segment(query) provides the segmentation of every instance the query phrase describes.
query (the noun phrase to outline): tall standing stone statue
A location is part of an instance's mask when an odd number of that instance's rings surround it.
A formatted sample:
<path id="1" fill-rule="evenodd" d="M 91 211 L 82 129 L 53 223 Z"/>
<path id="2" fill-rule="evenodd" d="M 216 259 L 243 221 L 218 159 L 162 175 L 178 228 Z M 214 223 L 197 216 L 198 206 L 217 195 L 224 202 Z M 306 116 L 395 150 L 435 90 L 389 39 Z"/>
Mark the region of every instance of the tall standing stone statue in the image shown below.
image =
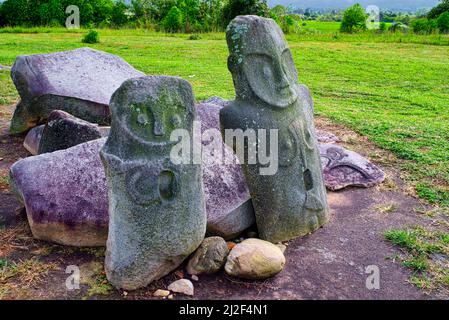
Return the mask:
<path id="1" fill-rule="evenodd" d="M 273 242 L 283 241 L 308 234 L 316 230 L 330 219 L 313 119 L 313 102 L 306 86 L 298 84 L 298 74 L 289 48 L 281 30 L 273 20 L 254 16 L 238 16 L 229 25 L 227 31 L 227 41 L 230 53 L 227 66 L 232 74 L 237 98 L 220 111 L 220 121 L 224 136 L 226 129 L 257 130 L 263 129 L 267 130 L 278 129 L 278 171 L 273 175 L 261 175 L 260 169 L 264 166 L 258 163 L 252 164 L 245 162 L 243 166 L 253 203 L 260 238 Z M 256 141 L 258 153 L 261 138 L 259 133 Z M 249 148 L 247 141 L 245 147 L 246 159 Z"/>
<path id="2" fill-rule="evenodd" d="M 167 274 L 180 265 L 201 243 L 204 238 L 206 229 L 206 217 L 201 165 L 191 164 L 174 164 L 170 158 L 171 149 L 176 142 L 169 141 L 172 131 L 176 129 L 185 129 L 192 135 L 195 116 L 194 99 L 191 87 L 189 83 L 179 78 L 158 76 L 137 78 L 126 81 L 114 94 L 111 100 L 112 122 L 111 131 L 107 141 L 101 152 L 107 178 L 109 191 L 109 213 L 110 219 L 105 266 L 108 279 L 115 287 L 130 290 L 143 287 Z"/>

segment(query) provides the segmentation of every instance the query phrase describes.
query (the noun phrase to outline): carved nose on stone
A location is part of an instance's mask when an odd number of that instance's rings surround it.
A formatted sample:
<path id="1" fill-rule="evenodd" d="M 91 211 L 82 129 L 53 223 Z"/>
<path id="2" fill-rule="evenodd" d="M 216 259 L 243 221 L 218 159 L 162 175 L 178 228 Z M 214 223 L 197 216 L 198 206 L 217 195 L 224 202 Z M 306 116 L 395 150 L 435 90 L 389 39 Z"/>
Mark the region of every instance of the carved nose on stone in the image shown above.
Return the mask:
<path id="1" fill-rule="evenodd" d="M 159 122 L 156 122 L 154 128 L 153 132 L 155 136 L 161 136 L 165 135 L 165 132 L 163 124 Z"/>

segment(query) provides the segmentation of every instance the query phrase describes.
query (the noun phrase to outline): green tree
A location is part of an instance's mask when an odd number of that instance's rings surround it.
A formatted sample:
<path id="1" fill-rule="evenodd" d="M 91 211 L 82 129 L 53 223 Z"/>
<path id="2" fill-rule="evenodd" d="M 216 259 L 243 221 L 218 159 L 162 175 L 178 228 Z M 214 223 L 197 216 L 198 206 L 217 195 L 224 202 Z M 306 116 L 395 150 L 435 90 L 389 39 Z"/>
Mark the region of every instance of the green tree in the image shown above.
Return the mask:
<path id="1" fill-rule="evenodd" d="M 449 12 L 444 12 L 438 17 L 437 21 L 438 29 L 443 33 L 448 33 L 449 31 Z"/>
<path id="2" fill-rule="evenodd" d="M 41 4 L 37 9 L 39 20 L 32 24 L 49 25 L 53 26 L 58 25 L 62 25 L 65 15 L 64 17 L 65 8 L 63 8 L 60 0 L 49 0 L 49 1 Z"/>
<path id="3" fill-rule="evenodd" d="M 362 30 L 366 30 L 366 21 L 368 16 L 365 11 L 363 7 L 359 4 L 355 4 L 345 10 L 342 20 L 340 28 L 340 32 L 350 33 L 357 32 Z"/>
<path id="4" fill-rule="evenodd" d="M 111 15 L 111 19 L 112 23 L 116 26 L 121 26 L 125 25 L 128 21 L 128 16 L 127 18 L 126 11 L 128 10 L 128 6 L 126 4 L 123 0 L 119 0 L 114 4 Z"/>
<path id="5" fill-rule="evenodd" d="M 256 15 L 265 17 L 269 17 L 269 9 L 266 0 L 229 0 L 229 2 L 225 5 L 223 9 L 224 21 L 226 25 L 234 18 L 239 15 Z"/>
<path id="6" fill-rule="evenodd" d="M 0 20 L 3 26 L 10 26 L 25 25 L 30 24 L 29 17 L 29 8 L 27 0 L 7 0 L 3 2 L 3 3 L 0 9 Z"/>
<path id="7" fill-rule="evenodd" d="M 438 27 L 436 20 L 432 19 L 423 18 L 419 19 L 415 19 L 411 24 L 413 31 L 414 32 L 418 34 L 427 34 L 431 33 L 437 29 Z"/>
<path id="8" fill-rule="evenodd" d="M 181 30 L 183 23 L 183 19 L 181 10 L 180 10 L 175 6 L 173 6 L 169 11 L 163 21 L 163 24 L 165 31 L 170 32 L 177 32 Z"/>
<path id="9" fill-rule="evenodd" d="M 440 4 L 439 4 L 431 10 L 429 12 L 427 16 L 428 19 L 434 19 L 438 18 L 441 14 L 445 12 L 449 12 L 449 0 L 442 0 Z"/>
<path id="10" fill-rule="evenodd" d="M 194 26 L 198 21 L 200 9 L 200 0 L 181 0 L 178 2 L 178 6 L 181 11 L 182 15 L 184 19 L 184 23 L 185 27 L 184 28 L 185 32 L 190 33 L 192 30 L 192 26 Z"/>

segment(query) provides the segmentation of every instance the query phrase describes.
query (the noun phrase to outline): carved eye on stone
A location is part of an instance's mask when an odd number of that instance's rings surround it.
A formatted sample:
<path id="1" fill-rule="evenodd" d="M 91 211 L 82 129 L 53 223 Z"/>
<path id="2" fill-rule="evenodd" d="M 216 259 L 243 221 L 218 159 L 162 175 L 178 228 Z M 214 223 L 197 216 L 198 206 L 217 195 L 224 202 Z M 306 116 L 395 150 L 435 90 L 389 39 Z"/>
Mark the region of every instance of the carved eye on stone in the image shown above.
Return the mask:
<path id="1" fill-rule="evenodd" d="M 270 78 L 269 79 L 273 77 L 271 68 L 268 66 L 264 66 L 263 69 L 263 74 L 266 78 Z"/>
<path id="2" fill-rule="evenodd" d="M 180 126 L 182 121 L 181 122 L 181 117 L 177 114 L 176 114 L 171 117 L 171 122 L 174 127 L 178 127 Z"/>
<path id="3" fill-rule="evenodd" d="M 298 76 L 297 72 L 292 55 L 291 51 L 288 48 L 283 51 L 282 56 L 282 65 L 284 69 L 284 71 L 288 78 L 291 83 L 296 83 L 298 80 Z"/>
<path id="4" fill-rule="evenodd" d="M 137 122 L 142 125 L 147 125 L 149 122 L 148 116 L 145 114 L 139 114 L 137 117 Z"/>
<path id="5" fill-rule="evenodd" d="M 263 54 L 251 54 L 249 58 L 245 60 L 249 63 L 246 64 L 249 72 L 247 76 L 253 79 L 262 79 L 269 82 L 274 81 L 274 72 L 272 59 L 270 56 Z"/>

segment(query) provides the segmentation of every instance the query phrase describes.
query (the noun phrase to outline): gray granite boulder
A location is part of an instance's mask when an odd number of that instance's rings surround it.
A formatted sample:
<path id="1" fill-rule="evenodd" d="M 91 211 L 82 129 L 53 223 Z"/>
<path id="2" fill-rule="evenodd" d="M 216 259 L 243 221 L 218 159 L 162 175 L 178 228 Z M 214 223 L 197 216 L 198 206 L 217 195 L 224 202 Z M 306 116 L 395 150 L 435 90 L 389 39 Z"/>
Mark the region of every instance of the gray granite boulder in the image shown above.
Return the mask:
<path id="1" fill-rule="evenodd" d="M 227 240 L 235 237 L 255 223 L 255 217 L 249 192 L 241 166 L 237 164 L 222 164 L 221 158 L 215 157 L 213 153 L 207 151 L 207 149 L 203 149 L 203 177 L 208 219 L 208 224 L 207 226 L 208 234 L 222 237 Z M 219 114 L 222 105 L 210 103 L 201 103 L 197 105 L 198 120 L 201 121 L 201 130 L 204 135 L 208 129 L 214 129 L 218 133 L 220 129 Z M 238 162 L 232 150 L 223 141 L 218 135 L 218 143 L 222 148 L 223 156 L 231 158 Z M 206 147 L 212 140 L 203 139 L 202 145 Z"/>
<path id="2" fill-rule="evenodd" d="M 23 144 L 24 148 L 28 151 L 33 155 L 37 155 L 39 152 L 39 146 L 45 126 L 46 125 L 39 125 L 39 126 L 32 128 L 27 134 L 24 140 Z"/>
<path id="3" fill-rule="evenodd" d="M 104 138 L 82 144 L 66 150 L 44 154 L 23 159 L 15 163 L 10 170 L 12 190 L 17 194 L 19 199 L 25 206 L 30 227 L 34 237 L 38 239 L 49 241 L 64 245 L 79 246 L 104 246 L 107 237 L 108 217 L 106 180 L 99 156 L 99 149 L 104 143 Z"/>
<path id="4" fill-rule="evenodd" d="M 223 238 L 219 237 L 209 237 L 204 239 L 199 248 L 195 252 L 190 259 L 187 265 L 187 272 L 192 275 L 209 274 L 217 272 L 222 268 L 226 261 L 227 255 L 229 254 L 229 250 L 226 242 Z"/>
<path id="5" fill-rule="evenodd" d="M 60 110 L 54 110 L 49 115 L 47 124 L 45 125 L 39 145 L 38 153 L 41 154 L 69 148 L 82 143 L 101 138 L 102 134 L 98 125 L 80 119 Z"/>
<path id="6" fill-rule="evenodd" d="M 228 67 L 232 75 L 236 94 L 236 99 L 220 110 L 220 119 L 223 136 L 238 130 L 253 132 L 253 142 L 245 138 L 243 153 L 239 155 L 239 159 L 250 159 L 257 156 L 257 161 L 241 163 L 251 195 L 260 237 L 271 242 L 280 242 L 303 236 L 315 231 L 329 221 L 329 211 L 314 124 L 313 103 L 310 93 L 304 85 L 298 84 L 298 75 L 291 53 L 281 29 L 274 20 L 255 16 L 238 16 L 228 26 L 226 36 L 229 50 Z M 261 155 L 271 154 L 272 163 L 263 163 Z M 234 148 L 238 150 L 233 141 L 226 141 Z M 261 149 L 269 146 L 271 150 Z M 270 141 L 264 144 L 262 139 Z M 271 139 L 278 138 L 275 142 Z"/>
<path id="7" fill-rule="evenodd" d="M 375 165 L 357 153 L 345 149 L 333 144 L 323 144 L 319 145 L 322 165 L 327 188 L 334 191 L 342 189 L 349 186 L 367 187 L 371 187 L 380 183 L 385 180 L 385 175 L 383 171 Z"/>
<path id="8" fill-rule="evenodd" d="M 24 56 L 18 56 L 11 70 L 11 77 L 19 93 L 21 100 L 17 106 L 10 127 L 10 133 L 21 133 L 45 121 L 52 110 L 62 110 L 84 120 L 103 125 L 108 125 L 110 121 L 109 101 L 113 93 L 125 80 L 144 75 L 122 59 L 114 55 L 88 48 L 81 48 L 76 50 L 53 53 Z"/>
<path id="9" fill-rule="evenodd" d="M 109 228 L 105 264 L 107 278 L 117 288 L 132 290 L 143 287 L 167 274 L 176 268 L 193 252 L 198 248 L 205 236 L 207 219 L 202 178 L 202 163 L 178 163 L 173 159 L 172 148 L 179 143 L 171 139 L 171 133 L 180 129 L 192 136 L 196 113 L 192 88 L 187 81 L 174 77 L 157 76 L 132 79 L 125 82 L 114 94 L 111 100 L 112 123 L 111 131 L 105 144 L 100 153 L 102 158 L 108 183 L 109 205 Z"/>

